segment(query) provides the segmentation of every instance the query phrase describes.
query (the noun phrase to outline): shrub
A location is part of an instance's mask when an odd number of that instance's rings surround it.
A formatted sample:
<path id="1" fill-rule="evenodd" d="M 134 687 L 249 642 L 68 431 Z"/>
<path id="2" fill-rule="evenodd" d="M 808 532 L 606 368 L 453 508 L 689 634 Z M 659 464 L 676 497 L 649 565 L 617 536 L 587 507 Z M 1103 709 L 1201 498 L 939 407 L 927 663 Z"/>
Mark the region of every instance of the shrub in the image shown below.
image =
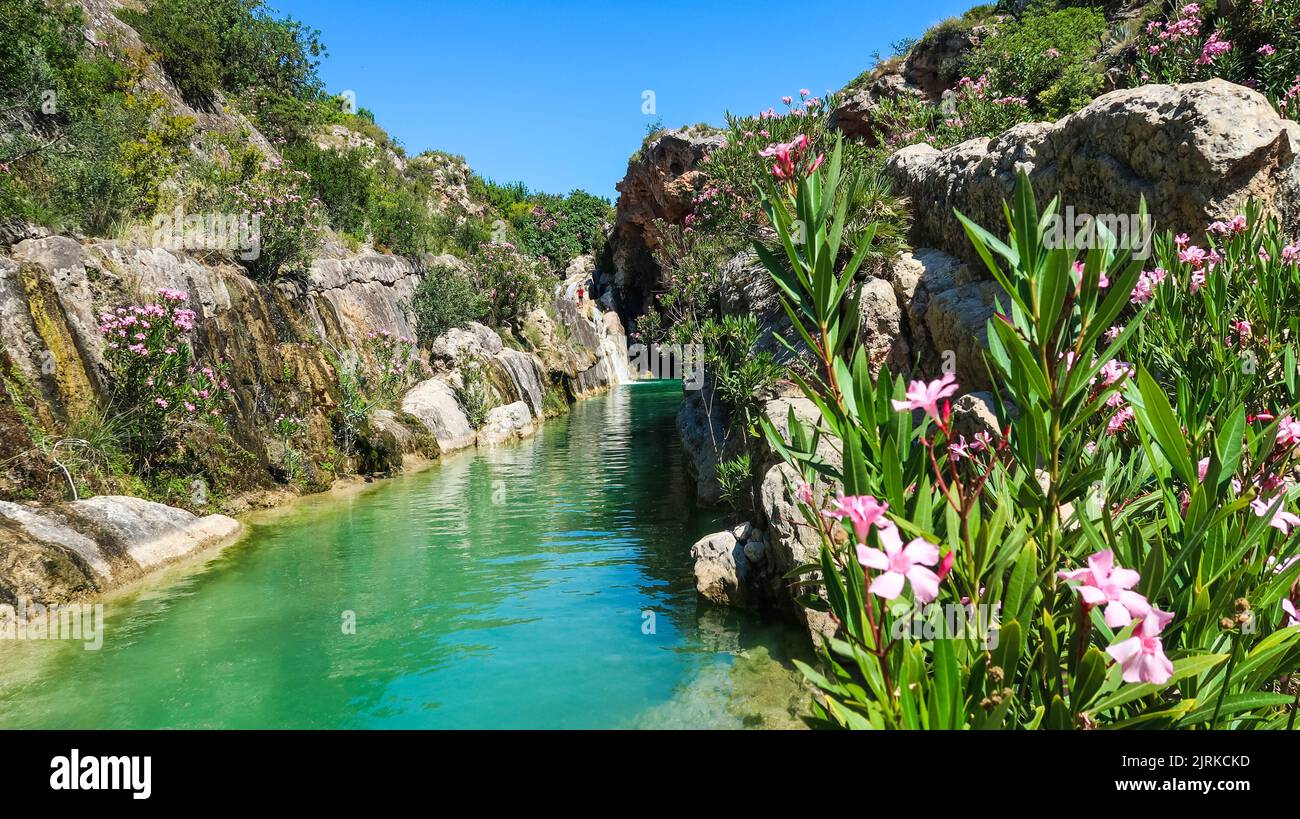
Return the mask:
<path id="1" fill-rule="evenodd" d="M 287 147 L 284 152 L 285 160 L 305 174 L 315 198 L 319 201 L 332 227 L 365 238 L 368 227 L 368 222 L 373 205 L 375 180 L 369 164 L 373 161 L 371 152 L 361 148 L 340 151 L 318 147 L 312 143 L 299 143 Z"/>
<path id="2" fill-rule="evenodd" d="M 471 321 L 479 321 L 486 318 L 487 308 L 482 295 L 471 283 L 468 277 L 459 270 L 443 265 L 436 265 L 427 271 L 417 287 L 409 307 L 415 318 L 417 335 L 422 344 L 427 346 L 449 330 L 464 326 Z"/>
<path id="3" fill-rule="evenodd" d="M 460 382 L 453 387 L 458 400 L 465 411 L 468 422 L 473 429 L 479 429 L 485 423 L 488 412 L 491 407 L 491 398 L 489 385 L 483 364 L 476 359 L 468 359 L 460 368 Z"/>
<path id="4" fill-rule="evenodd" d="M 496 327 L 504 326 L 510 321 L 525 314 L 540 304 L 553 284 L 553 278 L 544 275 L 535 259 L 522 254 L 511 243 L 497 244 L 490 243 L 482 245 L 469 261 L 469 278 L 472 288 L 481 296 L 484 320 Z"/>
<path id="5" fill-rule="evenodd" d="M 985 40 L 965 58 L 964 71 L 968 77 L 986 76 L 993 90 L 992 98 L 1017 97 L 1027 99 L 1030 110 L 1037 116 L 1055 119 L 1084 106 L 1094 98 L 1103 86 L 1102 68 L 1097 61 L 1106 24 L 1102 9 L 1076 6 L 1058 8 L 1051 2 L 1031 6 L 1017 18 L 1000 24 L 993 35 Z"/>
<path id="6" fill-rule="evenodd" d="M 718 461 L 716 472 L 722 499 L 738 513 L 749 510 L 752 506 L 752 475 L 751 458 L 748 451 L 732 458 Z"/>
<path id="7" fill-rule="evenodd" d="M 122 423 L 124 444 L 144 472 L 163 462 L 193 428 L 220 425 L 221 407 L 231 389 L 219 367 L 197 365 L 187 339 L 196 317 L 193 311 L 183 306 L 189 294 L 165 289 L 158 291 L 159 301 L 119 307 L 100 316 L 99 330 L 105 341 L 104 357 L 109 370 L 112 389 L 110 415 Z"/>
<path id="8" fill-rule="evenodd" d="M 289 168 L 284 162 L 270 162 L 248 181 L 226 191 L 225 207 L 232 212 L 246 213 L 258 224 L 260 245 L 256 258 L 245 261 L 252 277 L 261 280 L 304 275 L 309 267 L 313 251 L 319 246 L 322 230 L 320 204 L 310 193 L 306 173 Z"/>
<path id="9" fill-rule="evenodd" d="M 319 95 L 321 84 L 316 74 L 317 58 L 325 53 L 317 32 L 291 19 L 276 19 L 269 15 L 262 0 L 151 0 L 143 10 L 123 9 L 118 12 L 160 55 L 162 65 L 185 98 L 200 104 L 209 104 L 218 90 L 236 93 L 254 87 L 270 91 L 279 96 L 310 99 Z"/>
<path id="10" fill-rule="evenodd" d="M 834 160 L 818 180 L 800 179 L 794 191 L 772 185 L 762 204 L 783 239 L 789 240 L 794 211 L 814 215 L 810 244 L 799 253 L 788 240 L 781 255 L 763 252 L 769 272 L 809 329 L 794 325 L 818 362 L 818 373 L 802 386 L 824 411 L 816 428 L 790 417 L 788 437 L 765 420 L 766 435 L 803 479 L 794 489 L 806 523 L 821 534 L 820 581 L 803 574 L 806 586 L 824 594 L 806 600 L 835 614 L 842 631 L 823 645 L 822 670 L 800 664 L 818 691 L 811 721 L 817 725 L 869 728 L 1287 727 L 1294 695 L 1275 689 L 1300 659 L 1300 622 L 1285 611 L 1300 569 L 1293 529 L 1300 519 L 1286 510 L 1296 492 L 1286 475 L 1295 459 L 1300 424 L 1248 415 L 1240 396 L 1225 392 L 1209 401 L 1171 402 L 1145 362 L 1120 358 L 1154 308 L 1139 304 L 1121 331 L 1110 330 L 1142 289 L 1143 263 L 1111 245 L 1084 252 L 1045 247 L 1043 221 L 1026 176 L 1018 182 L 1005 243 L 958 214 L 978 254 L 1007 295 L 989 325 L 987 361 L 1002 395 L 1019 409 L 999 433 L 968 439 L 953 432 L 946 400 L 959 387 L 952 373 L 931 383 L 873 380 L 845 299 L 856 263 L 836 269 L 839 235 L 826 202 L 840 182 Z M 844 458 L 838 468 L 816 457 L 821 436 L 834 437 Z M 936 601 L 961 618 L 953 633 Z M 960 627 L 970 618 L 995 629 Z"/>
<path id="11" fill-rule="evenodd" d="M 532 208 L 521 227 L 519 245 L 523 252 L 545 259 L 552 271 L 561 271 L 574 257 L 589 253 L 597 254 L 603 249 L 606 231 L 613 218 L 613 209 L 608 201 L 576 189 L 565 198 L 547 197 Z"/>
<path id="12" fill-rule="evenodd" d="M 415 339 L 399 336 L 388 330 L 380 330 L 367 333 L 368 346 L 375 363 L 375 376 L 367 385 L 369 395 L 380 405 L 391 405 L 401 394 L 412 378 L 418 374 L 420 363 Z"/>
<path id="13" fill-rule="evenodd" d="M 1131 81 L 1173 83 L 1195 81 L 1219 77 L 1258 89 L 1269 97 L 1285 115 L 1295 118 L 1300 96 L 1300 0 L 1270 0 L 1266 2 L 1243 2 L 1227 7 L 1226 12 L 1211 4 L 1190 3 L 1173 7 L 1163 20 L 1151 19 L 1138 43 L 1130 74 Z"/>

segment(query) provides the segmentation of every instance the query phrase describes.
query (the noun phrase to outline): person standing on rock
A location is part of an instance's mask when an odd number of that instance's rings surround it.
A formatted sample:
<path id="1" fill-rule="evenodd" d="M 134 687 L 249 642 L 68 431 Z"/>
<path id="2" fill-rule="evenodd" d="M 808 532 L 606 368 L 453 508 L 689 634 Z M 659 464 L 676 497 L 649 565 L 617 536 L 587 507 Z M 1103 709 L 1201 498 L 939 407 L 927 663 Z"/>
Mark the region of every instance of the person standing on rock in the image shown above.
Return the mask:
<path id="1" fill-rule="evenodd" d="M 584 296 L 584 287 L 581 285 L 579 285 L 576 292 L 577 294 L 577 303 L 580 307 L 582 305 Z"/>

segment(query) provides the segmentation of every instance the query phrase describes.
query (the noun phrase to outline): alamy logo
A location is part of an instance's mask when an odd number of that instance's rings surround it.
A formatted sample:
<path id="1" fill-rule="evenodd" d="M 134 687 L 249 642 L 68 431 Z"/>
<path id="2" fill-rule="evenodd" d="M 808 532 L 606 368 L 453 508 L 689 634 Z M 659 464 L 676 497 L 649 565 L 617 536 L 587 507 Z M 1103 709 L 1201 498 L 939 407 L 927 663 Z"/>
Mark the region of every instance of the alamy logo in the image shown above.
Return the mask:
<path id="1" fill-rule="evenodd" d="M 10 604 L 0 604 L 0 640 L 83 640 L 85 650 L 99 650 L 103 645 L 104 604 L 53 604 L 48 606 L 32 602 L 26 598 L 19 598 L 17 607 Z"/>
<path id="2" fill-rule="evenodd" d="M 169 250 L 201 250 L 226 251 L 237 254 L 242 260 L 249 261 L 259 258 L 261 247 L 260 216 L 246 213 L 221 213 L 187 214 L 178 206 L 173 213 L 157 215 L 153 221 L 153 245 Z"/>
<path id="3" fill-rule="evenodd" d="M 81 756 L 78 748 L 73 748 L 68 756 L 55 756 L 51 762 L 50 788 L 54 790 L 122 790 L 131 791 L 134 799 L 148 799 L 151 794 L 151 756 Z"/>
<path id="4" fill-rule="evenodd" d="M 1073 206 L 1065 206 L 1063 213 L 1053 213 L 1046 221 L 1044 233 L 1044 243 L 1047 248 L 1081 250 L 1112 248 L 1130 250 L 1134 259 L 1146 259 L 1150 255 L 1153 235 L 1153 225 L 1150 217 L 1135 213 L 1121 214 L 1093 214 L 1076 212 Z"/>
<path id="5" fill-rule="evenodd" d="M 665 380 L 682 380 L 685 390 L 699 390 L 704 384 L 704 353 L 702 344 L 633 344 L 628 346 L 628 357 L 632 372 L 638 379 Z"/>

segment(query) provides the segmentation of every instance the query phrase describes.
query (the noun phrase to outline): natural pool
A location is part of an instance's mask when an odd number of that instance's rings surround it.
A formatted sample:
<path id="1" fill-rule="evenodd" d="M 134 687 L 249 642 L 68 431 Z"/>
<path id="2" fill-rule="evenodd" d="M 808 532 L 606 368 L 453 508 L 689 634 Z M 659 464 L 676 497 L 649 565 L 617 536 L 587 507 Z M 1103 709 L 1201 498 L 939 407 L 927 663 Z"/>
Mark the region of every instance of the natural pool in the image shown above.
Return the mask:
<path id="1" fill-rule="evenodd" d="M 659 382 L 626 386 L 574 406 L 570 416 L 548 422 L 533 439 L 504 448 L 456 453 L 420 473 L 377 483 L 355 494 L 314 498 L 250 523 L 248 536 L 216 557 L 107 602 L 104 647 L 88 652 L 78 642 L 0 644 L 0 728 L 451 728 L 794 727 L 808 699 L 787 659 L 806 639 L 791 628 L 708 606 L 695 595 L 688 545 L 723 524 L 715 511 L 696 509 L 674 424 L 681 385 Z"/>

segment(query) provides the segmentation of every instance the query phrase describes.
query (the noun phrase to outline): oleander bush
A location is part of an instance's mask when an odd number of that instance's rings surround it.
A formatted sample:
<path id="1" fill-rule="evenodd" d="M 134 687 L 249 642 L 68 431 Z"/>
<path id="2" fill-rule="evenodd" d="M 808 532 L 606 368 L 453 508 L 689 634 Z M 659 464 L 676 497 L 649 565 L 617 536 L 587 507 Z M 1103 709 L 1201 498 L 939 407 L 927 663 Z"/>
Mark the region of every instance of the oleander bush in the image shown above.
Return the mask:
<path id="1" fill-rule="evenodd" d="M 1272 376 L 1188 384 L 1188 401 L 1170 391 L 1190 363 L 1185 349 L 1159 329 L 1163 311 L 1188 310 L 1172 317 L 1194 327 L 1198 311 L 1230 307 L 1229 325 L 1246 309 L 1230 285 L 1259 278 L 1261 289 L 1288 287 L 1296 272 L 1272 226 L 1249 217 L 1213 231 L 1224 240 L 1213 267 L 1180 236 L 1162 240 L 1163 277 L 1112 239 L 1083 251 L 1047 246 L 1043 227 L 1056 202 L 1041 212 L 1023 175 L 1009 208 L 1005 241 L 959 214 L 976 251 L 1005 293 L 989 326 L 986 362 L 998 388 L 1000 427 L 967 439 L 953 430 L 948 400 L 959 388 L 959 374 L 909 384 L 870 374 L 849 292 L 869 241 L 860 238 L 843 263 L 841 213 L 832 204 L 846 177 L 838 147 L 826 163 L 793 156 L 794 175 L 768 182 L 761 203 L 782 240 L 778 251 L 755 245 L 797 322 L 798 339 L 820 365 L 815 373 L 793 376 L 823 413 L 816 428 L 789 417 L 789 436 L 765 419 L 767 438 L 801 477 L 795 492 L 805 522 L 821 539 L 820 559 L 791 573 L 809 606 L 829 612 L 840 631 L 823 642 L 820 667 L 801 666 L 817 690 L 810 721 L 816 726 L 860 728 L 980 728 L 1203 727 L 1265 729 L 1293 726 L 1299 693 L 1293 675 L 1300 666 L 1300 619 L 1296 615 L 1297 552 L 1292 469 L 1300 436 L 1289 387 L 1279 392 Z M 822 437 L 831 437 L 842 463 L 817 455 Z M 1257 232 L 1275 253 L 1264 263 L 1251 246 Z M 803 220 L 807 243 L 792 242 L 794 220 Z"/>
<path id="2" fill-rule="evenodd" d="M 195 360 L 188 338 L 197 315 L 185 305 L 190 297 L 183 291 L 161 289 L 156 301 L 121 306 L 100 315 L 99 330 L 104 339 L 104 358 L 108 368 L 111 391 L 107 414 L 116 430 L 115 436 L 142 472 L 147 473 L 162 464 L 197 431 L 223 427 L 222 408 L 232 390 L 220 366 L 202 365 Z"/>
<path id="3" fill-rule="evenodd" d="M 1149 20 L 1136 46 L 1129 77 L 1134 84 L 1152 82 L 1187 82 L 1219 77 L 1255 88 L 1270 98 L 1284 115 L 1296 118 L 1300 95 L 1300 0 L 1245 0 L 1232 4 L 1196 3 L 1168 3 L 1163 12 Z"/>

